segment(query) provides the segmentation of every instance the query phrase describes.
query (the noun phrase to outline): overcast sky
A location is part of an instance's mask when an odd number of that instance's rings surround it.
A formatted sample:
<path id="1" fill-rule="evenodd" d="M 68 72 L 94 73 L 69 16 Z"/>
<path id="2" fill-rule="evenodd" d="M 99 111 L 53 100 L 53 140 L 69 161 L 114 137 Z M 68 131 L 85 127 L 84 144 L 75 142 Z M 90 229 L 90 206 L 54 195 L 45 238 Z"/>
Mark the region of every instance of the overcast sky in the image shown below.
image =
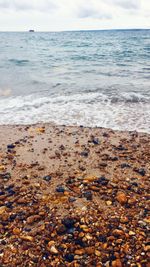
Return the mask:
<path id="1" fill-rule="evenodd" d="M 105 29 L 128 28 L 150 28 L 150 0 L 0 0 L 0 31 L 26 31 L 33 28 L 37 31 L 50 31 L 96 29 Z"/>

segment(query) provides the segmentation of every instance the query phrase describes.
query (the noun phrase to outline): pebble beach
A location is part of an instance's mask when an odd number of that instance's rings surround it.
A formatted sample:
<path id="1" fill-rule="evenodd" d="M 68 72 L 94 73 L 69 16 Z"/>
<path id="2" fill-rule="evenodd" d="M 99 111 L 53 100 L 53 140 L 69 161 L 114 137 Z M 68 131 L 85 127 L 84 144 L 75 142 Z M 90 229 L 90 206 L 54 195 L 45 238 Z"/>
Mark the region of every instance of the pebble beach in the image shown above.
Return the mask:
<path id="1" fill-rule="evenodd" d="M 34 125 L 0 126 L 0 267 L 14 267 L 18 266 L 25 267 L 34 266 L 41 267 L 56 266 L 63 267 L 67 266 L 76 267 L 149 267 L 150 245 L 148 237 L 150 220 L 148 199 L 149 195 L 150 161 L 150 135 L 145 133 L 139 133 L 135 131 L 118 131 L 102 128 L 92 128 L 72 126 L 60 126 L 53 124 L 36 124 Z"/>

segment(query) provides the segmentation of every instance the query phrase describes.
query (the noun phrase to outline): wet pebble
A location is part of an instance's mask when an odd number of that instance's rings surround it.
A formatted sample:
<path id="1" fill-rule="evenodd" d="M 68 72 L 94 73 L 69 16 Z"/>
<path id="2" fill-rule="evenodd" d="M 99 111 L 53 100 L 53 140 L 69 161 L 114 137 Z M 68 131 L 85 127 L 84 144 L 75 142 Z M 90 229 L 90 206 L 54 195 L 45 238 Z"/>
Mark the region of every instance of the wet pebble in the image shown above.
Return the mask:
<path id="1" fill-rule="evenodd" d="M 43 179 L 44 180 L 48 182 L 52 179 L 52 177 L 48 175 L 46 176 L 44 176 Z"/>
<path id="2" fill-rule="evenodd" d="M 64 193 L 65 191 L 65 189 L 62 185 L 58 185 L 56 188 L 56 192 L 60 193 Z"/>

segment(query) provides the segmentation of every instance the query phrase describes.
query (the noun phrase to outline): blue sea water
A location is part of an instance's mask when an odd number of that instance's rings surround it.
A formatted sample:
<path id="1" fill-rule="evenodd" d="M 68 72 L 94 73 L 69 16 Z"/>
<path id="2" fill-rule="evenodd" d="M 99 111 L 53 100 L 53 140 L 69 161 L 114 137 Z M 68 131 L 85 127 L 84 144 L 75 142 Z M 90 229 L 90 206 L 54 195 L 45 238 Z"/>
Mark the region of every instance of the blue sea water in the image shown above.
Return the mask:
<path id="1" fill-rule="evenodd" d="M 0 33 L 0 124 L 24 124 L 42 122 L 54 122 L 60 124 L 94 126 L 107 127 L 122 130 L 134 130 L 150 132 L 150 30 L 116 30 L 111 31 L 88 31 L 72 32 L 22 33 Z"/>

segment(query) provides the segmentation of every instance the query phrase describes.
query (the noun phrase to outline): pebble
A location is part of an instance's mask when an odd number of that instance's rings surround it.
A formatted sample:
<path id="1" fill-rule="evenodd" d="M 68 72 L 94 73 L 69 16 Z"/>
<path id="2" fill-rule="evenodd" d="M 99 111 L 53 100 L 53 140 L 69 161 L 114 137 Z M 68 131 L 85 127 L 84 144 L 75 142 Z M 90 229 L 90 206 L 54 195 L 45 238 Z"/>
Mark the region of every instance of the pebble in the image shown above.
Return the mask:
<path id="1" fill-rule="evenodd" d="M 20 230 L 19 228 L 14 228 L 13 231 L 14 236 L 15 235 L 19 235 L 21 231 Z"/>
<path id="2" fill-rule="evenodd" d="M 50 248 L 50 252 L 53 254 L 57 255 L 59 253 L 55 246 L 53 244 Z"/>
<path id="3" fill-rule="evenodd" d="M 95 250 L 95 255 L 99 257 L 101 256 L 101 252 L 97 250 Z"/>
<path id="4" fill-rule="evenodd" d="M 112 201 L 106 201 L 106 205 L 109 206 L 113 205 L 112 204 Z"/>
<path id="5" fill-rule="evenodd" d="M 94 137 L 92 140 L 93 144 L 98 145 L 100 144 L 100 142 L 98 138 Z"/>
<path id="6" fill-rule="evenodd" d="M 27 223 L 29 224 L 33 224 L 33 223 L 41 218 L 39 215 L 33 215 L 27 218 Z"/>
<path id="7" fill-rule="evenodd" d="M 85 193 L 83 194 L 86 199 L 88 200 L 92 200 L 92 192 L 90 191 L 85 191 L 87 192 L 83 192 Z"/>
<path id="8" fill-rule="evenodd" d="M 27 234 L 27 236 L 23 235 L 19 237 L 21 238 L 21 239 L 25 241 L 33 242 L 34 238 L 32 236 L 28 236 Z"/>
<path id="9" fill-rule="evenodd" d="M 65 192 L 65 188 L 63 186 L 59 185 L 56 187 L 56 192 L 60 193 L 64 193 Z"/>
<path id="10" fill-rule="evenodd" d="M 4 212 L 5 214 L 6 208 L 6 206 L 1 206 L 0 209 L 0 214 L 1 216 Z"/>
<path id="11" fill-rule="evenodd" d="M 123 266 L 121 260 L 119 259 L 115 259 L 117 260 L 112 261 L 112 267 L 122 267 Z"/>
<path id="12" fill-rule="evenodd" d="M 65 255 L 64 257 L 65 261 L 70 262 L 74 261 L 74 254 L 68 254 L 70 253 L 66 254 Z"/>
<path id="13" fill-rule="evenodd" d="M 123 192 L 118 192 L 116 198 L 120 204 L 126 204 L 127 202 L 127 197 L 125 193 Z"/>
<path id="14" fill-rule="evenodd" d="M 132 231 L 129 231 L 129 234 L 130 236 L 134 236 L 136 233 Z"/>
<path id="15" fill-rule="evenodd" d="M 15 147 L 15 145 L 13 144 L 9 144 L 8 146 L 7 144 L 7 149 L 14 149 Z"/>
<path id="16" fill-rule="evenodd" d="M 48 182 L 52 179 L 52 177 L 48 175 L 46 176 L 44 176 L 43 179 L 44 180 Z"/>

